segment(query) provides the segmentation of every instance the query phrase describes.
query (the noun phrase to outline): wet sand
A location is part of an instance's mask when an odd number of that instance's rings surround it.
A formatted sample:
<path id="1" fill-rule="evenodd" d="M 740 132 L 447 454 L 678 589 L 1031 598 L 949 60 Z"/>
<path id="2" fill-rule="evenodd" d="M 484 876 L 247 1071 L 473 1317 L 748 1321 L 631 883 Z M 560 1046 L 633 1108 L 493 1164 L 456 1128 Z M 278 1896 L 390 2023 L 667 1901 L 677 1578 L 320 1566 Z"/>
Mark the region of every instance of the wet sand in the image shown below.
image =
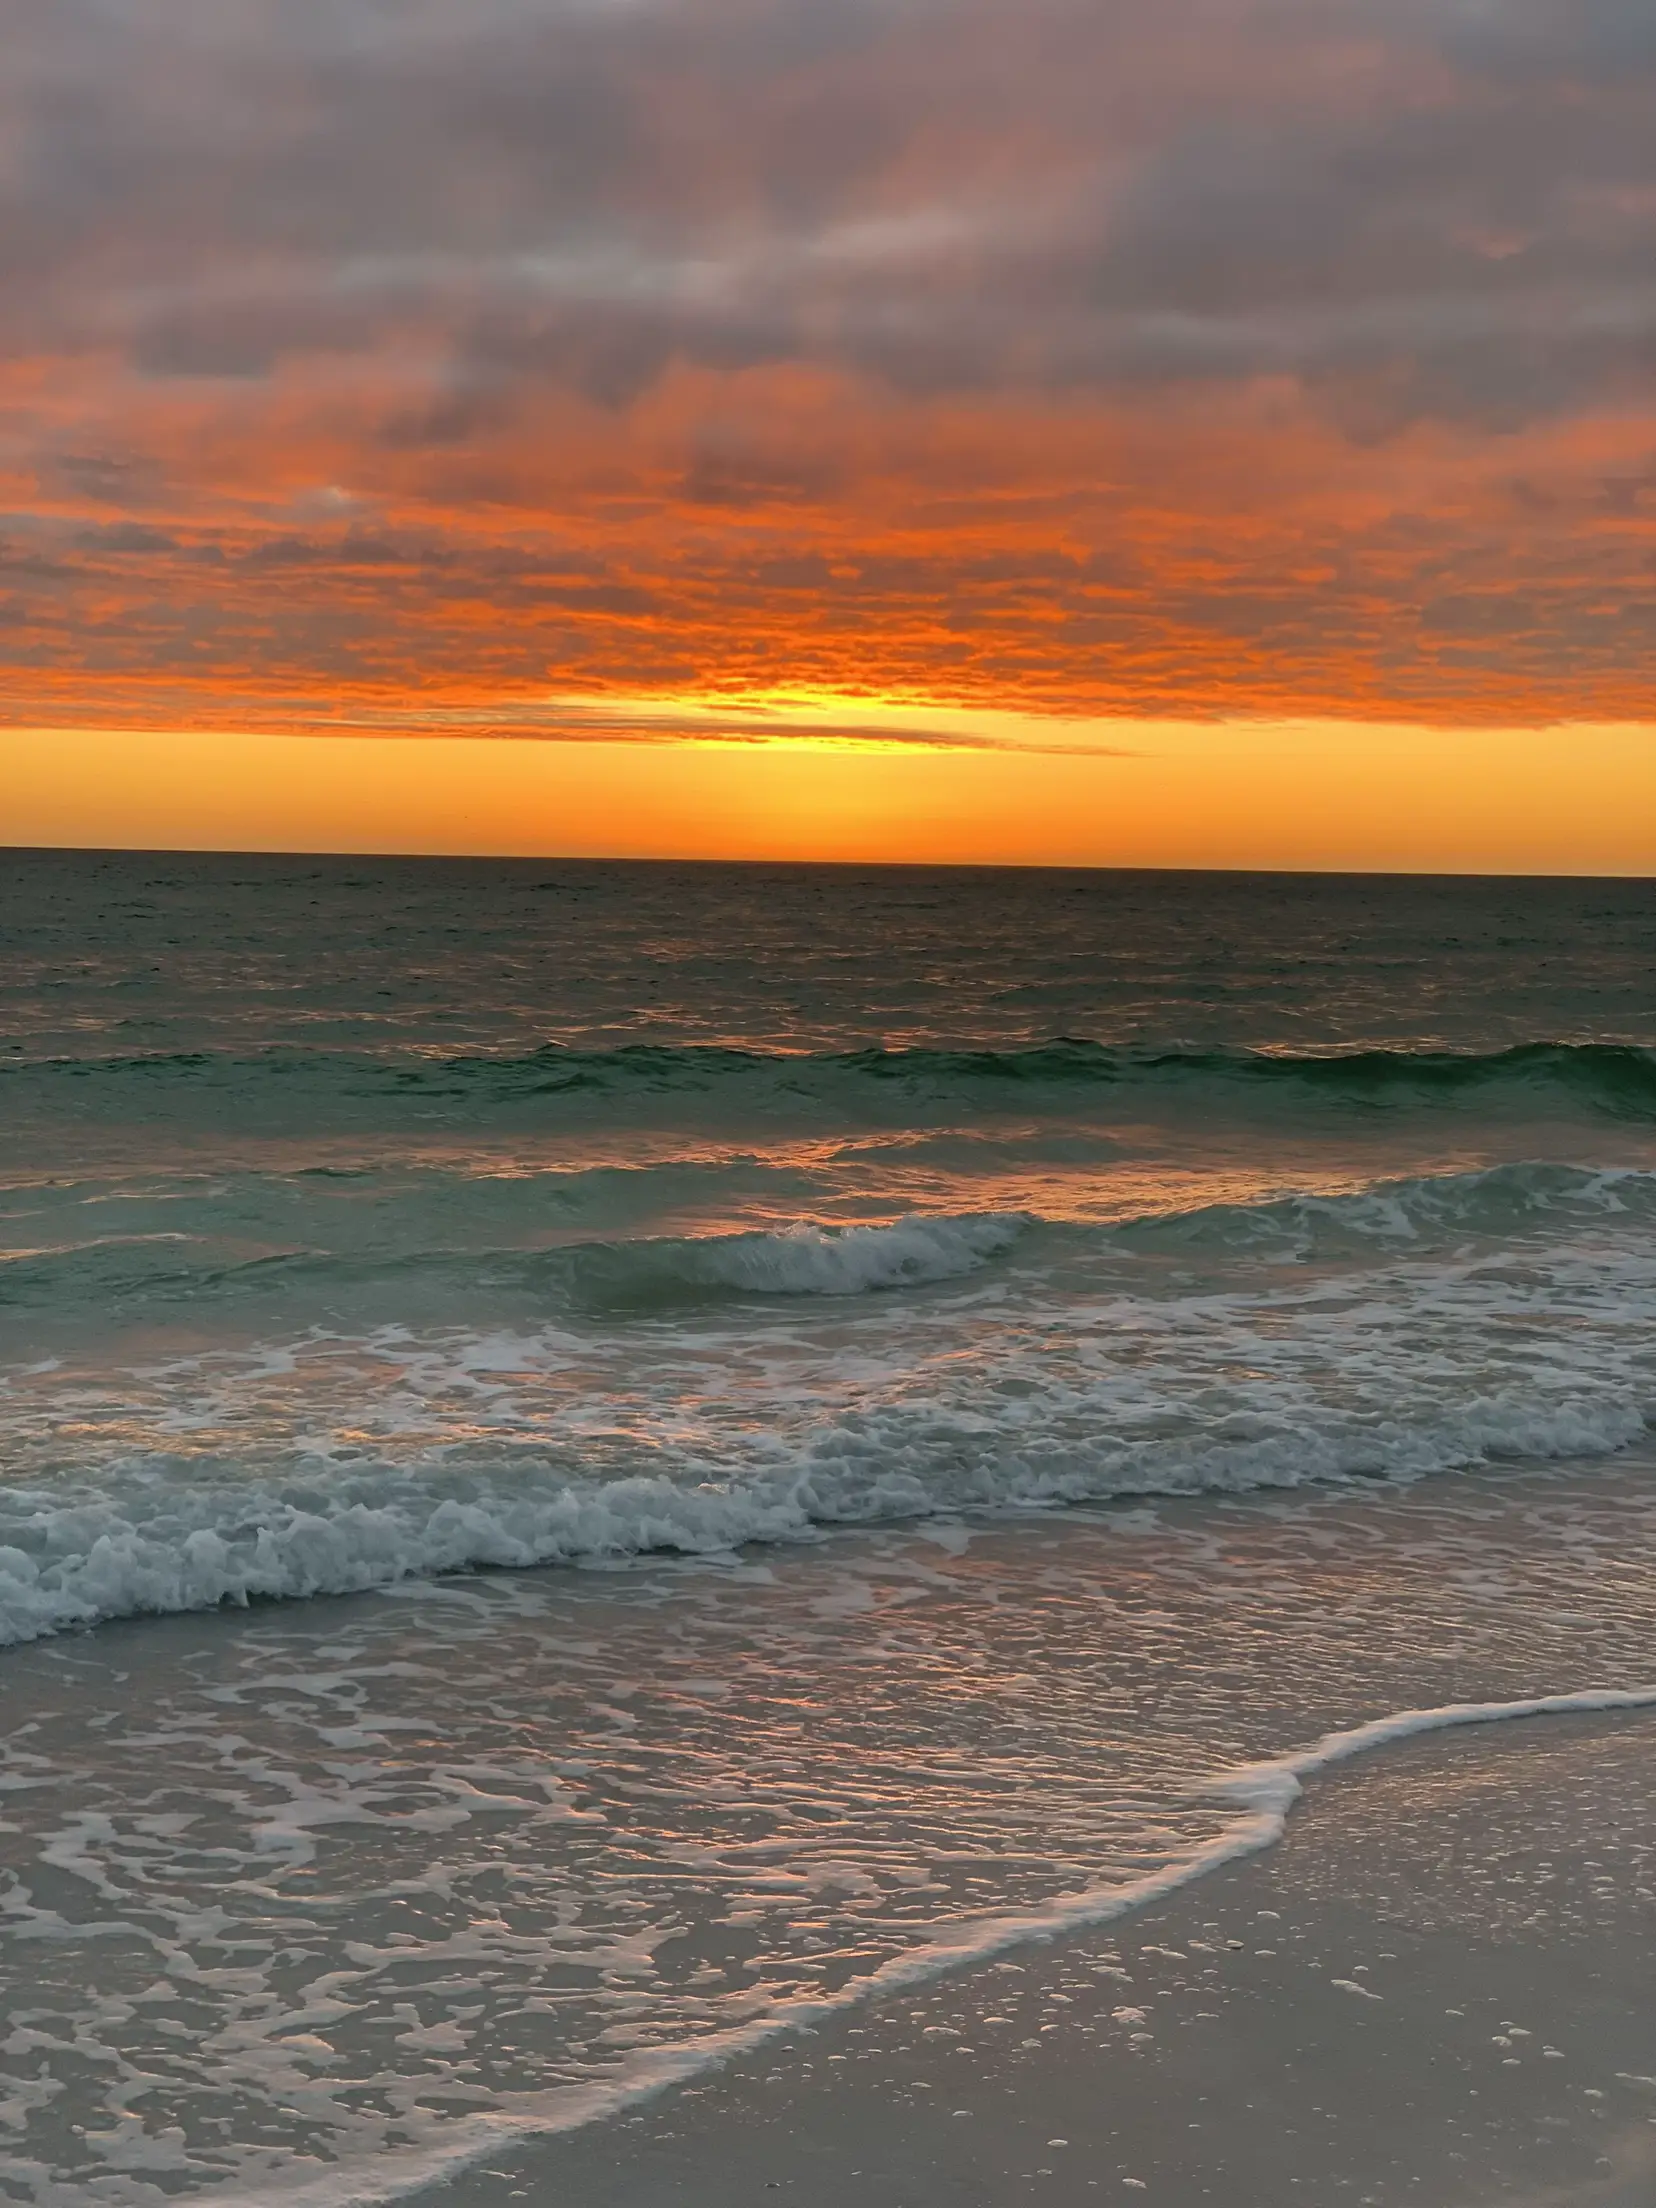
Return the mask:
<path id="1" fill-rule="evenodd" d="M 1278 1848 L 1095 1934 L 1011 1956 L 767 2047 L 621 2118 L 503 2151 L 424 2196 L 428 2208 L 504 2208 L 507 2202 L 612 2208 L 938 2208 L 957 2203 L 1142 2201 L 1174 2208 L 1340 2202 L 1437 2208 L 1656 2208 L 1656 1721 L 1624 1718 L 1532 1720 L 1406 1742 L 1314 1780 Z"/>

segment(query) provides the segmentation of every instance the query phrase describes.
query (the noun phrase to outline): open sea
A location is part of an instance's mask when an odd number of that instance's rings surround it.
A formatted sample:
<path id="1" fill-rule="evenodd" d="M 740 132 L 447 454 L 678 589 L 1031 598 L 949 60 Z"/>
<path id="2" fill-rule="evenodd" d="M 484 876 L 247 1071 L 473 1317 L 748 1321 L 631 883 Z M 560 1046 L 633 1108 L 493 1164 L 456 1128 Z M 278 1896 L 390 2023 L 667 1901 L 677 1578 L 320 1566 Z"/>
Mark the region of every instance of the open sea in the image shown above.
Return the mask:
<path id="1" fill-rule="evenodd" d="M 1642 1697 L 1656 1663 L 1656 883 L 8 853 L 0 881 L 0 2200 L 60 2208 L 212 2200 L 341 2208 L 403 2194 L 516 2138 L 592 2122 L 772 2031 L 1121 1908 L 1273 1836 L 1304 1770 L 1400 1730 L 1549 1697 Z"/>

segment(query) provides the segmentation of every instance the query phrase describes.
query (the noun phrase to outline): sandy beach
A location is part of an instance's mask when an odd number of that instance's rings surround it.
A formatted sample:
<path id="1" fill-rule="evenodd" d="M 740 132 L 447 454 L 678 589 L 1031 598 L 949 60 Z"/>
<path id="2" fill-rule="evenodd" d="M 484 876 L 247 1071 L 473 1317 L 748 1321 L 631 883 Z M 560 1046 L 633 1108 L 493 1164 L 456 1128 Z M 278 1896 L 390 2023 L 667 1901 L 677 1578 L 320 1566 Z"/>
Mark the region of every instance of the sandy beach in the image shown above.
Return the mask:
<path id="1" fill-rule="evenodd" d="M 1452 2208 L 1639 2208 L 1656 2199 L 1656 2006 L 1649 1991 L 1656 1910 L 1656 1722 L 1637 1718 L 1535 1720 L 1403 1743 L 1313 1781 L 1279 1848 L 1096 1935 L 1019 1954 L 767 2048 L 624 2119 L 499 2155 L 426 2196 L 430 2208 L 500 2208 L 511 2200 L 599 2208 L 711 2208 L 781 2199 L 796 2208 L 942 2208 L 942 2204 L 1140 2198 L 1178 2208 L 1209 2202 L 1264 2208 L 1290 2200 Z"/>

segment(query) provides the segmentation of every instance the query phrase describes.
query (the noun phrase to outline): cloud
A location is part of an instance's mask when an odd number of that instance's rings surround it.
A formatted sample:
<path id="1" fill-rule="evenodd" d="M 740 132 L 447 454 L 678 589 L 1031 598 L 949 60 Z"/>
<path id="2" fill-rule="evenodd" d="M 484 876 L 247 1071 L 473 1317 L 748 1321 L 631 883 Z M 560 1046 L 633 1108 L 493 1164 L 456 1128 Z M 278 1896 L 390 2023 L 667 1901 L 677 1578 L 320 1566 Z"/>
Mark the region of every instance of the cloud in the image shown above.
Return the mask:
<path id="1" fill-rule="evenodd" d="M 922 710 L 867 707 L 860 711 L 831 710 L 811 699 L 633 699 L 622 701 L 562 697 L 543 701 L 523 700 L 505 714 L 495 707 L 371 709 L 327 723 L 305 722 L 306 731 L 361 735 L 502 738 L 570 743 L 710 745 L 720 747 L 777 747 L 869 751 L 936 750 L 967 753 L 1017 753 L 1056 757 L 1135 757 L 1137 750 L 1109 741 L 1085 721 L 1059 722 L 980 710 L 929 715 Z"/>
<path id="2" fill-rule="evenodd" d="M 0 114 L 0 436 L 0 703 L 14 714 L 91 711 L 115 686 L 232 715 L 238 700 L 350 697 L 396 712 L 597 692 L 804 683 L 1076 710 L 1406 712 L 1447 720 L 1638 709 L 1650 659 L 1656 458 L 1656 30 L 1644 0 L 994 0 L 232 0 L 9 0 Z"/>

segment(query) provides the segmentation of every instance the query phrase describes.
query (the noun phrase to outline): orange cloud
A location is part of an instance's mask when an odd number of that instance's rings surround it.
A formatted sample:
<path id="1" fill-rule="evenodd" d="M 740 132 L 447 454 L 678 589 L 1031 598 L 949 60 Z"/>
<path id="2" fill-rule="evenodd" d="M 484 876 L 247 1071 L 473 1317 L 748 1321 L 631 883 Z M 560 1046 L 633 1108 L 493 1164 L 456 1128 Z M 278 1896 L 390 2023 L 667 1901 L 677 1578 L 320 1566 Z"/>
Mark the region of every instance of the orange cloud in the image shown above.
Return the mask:
<path id="1" fill-rule="evenodd" d="M 129 477 L 167 486 L 152 497 L 61 497 L 6 546 L 14 648 L 0 694 L 17 720 L 132 719 L 143 725 L 325 724 L 366 709 L 416 722 L 423 707 L 488 709 L 498 726 L 550 730 L 557 696 L 807 688 L 1096 714 L 1399 716 L 1450 724 L 1642 716 L 1651 706 L 1642 637 L 1656 524 L 1656 433 L 1640 414 L 1538 424 L 1474 446 L 1445 424 L 1421 423 L 1378 444 L 1351 441 L 1282 385 L 1140 403 L 906 400 L 798 371 L 682 371 L 620 415 L 556 394 L 452 449 L 399 447 L 359 391 L 342 400 L 278 381 L 211 412 L 198 394 L 135 397 L 124 421 Z"/>
<path id="2" fill-rule="evenodd" d="M 423 0 L 393 16 L 355 0 L 313 17 L 258 0 L 211 23 L 174 0 L 120 23 L 76 0 L 25 0 L 0 101 L 0 709 L 15 726 L 302 730 L 362 726 L 593 740 L 595 701 L 735 701 L 785 692 L 1088 718 L 1288 719 L 1492 728 L 1651 718 L 1656 491 L 1647 210 L 1656 184 L 1656 45 L 1623 0 L 1537 0 L 1475 15 L 1444 0 L 1177 0 L 1150 19 L 1129 0 L 661 0 L 617 10 L 542 0 Z"/>

